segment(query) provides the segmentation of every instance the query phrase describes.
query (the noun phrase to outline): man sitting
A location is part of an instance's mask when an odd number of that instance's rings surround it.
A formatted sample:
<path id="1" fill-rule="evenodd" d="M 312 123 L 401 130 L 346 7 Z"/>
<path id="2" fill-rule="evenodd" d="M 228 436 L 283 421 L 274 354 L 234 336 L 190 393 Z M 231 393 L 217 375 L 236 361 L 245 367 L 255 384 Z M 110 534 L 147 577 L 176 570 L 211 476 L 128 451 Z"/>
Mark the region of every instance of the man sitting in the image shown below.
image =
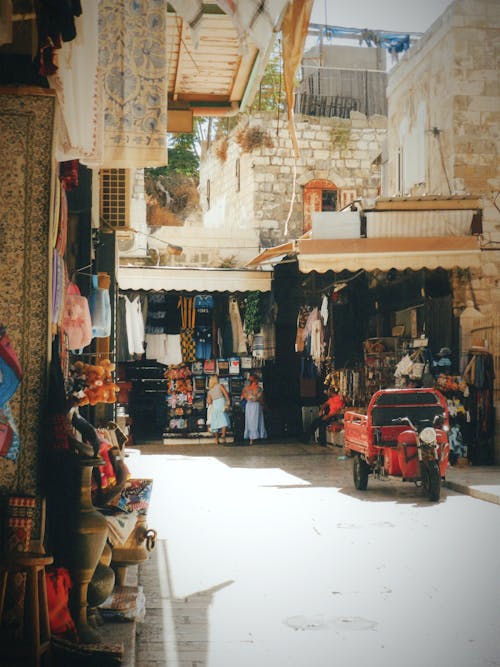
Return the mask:
<path id="1" fill-rule="evenodd" d="M 306 430 L 304 440 L 306 443 L 310 443 L 312 437 L 316 430 L 319 429 L 319 439 L 318 444 L 326 447 L 326 429 L 328 425 L 337 420 L 342 416 L 344 406 L 344 402 L 336 387 L 331 387 L 328 392 L 328 398 L 320 407 L 318 417 L 314 419 Z"/>

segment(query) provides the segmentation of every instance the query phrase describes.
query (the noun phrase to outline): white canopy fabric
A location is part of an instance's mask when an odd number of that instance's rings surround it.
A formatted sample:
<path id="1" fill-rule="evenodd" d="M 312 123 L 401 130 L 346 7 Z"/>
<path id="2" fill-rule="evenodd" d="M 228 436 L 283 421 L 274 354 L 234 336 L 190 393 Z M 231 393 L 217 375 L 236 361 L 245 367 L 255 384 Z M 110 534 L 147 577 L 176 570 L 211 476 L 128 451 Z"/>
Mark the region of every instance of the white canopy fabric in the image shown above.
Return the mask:
<path id="1" fill-rule="evenodd" d="M 121 266 L 117 273 L 118 285 L 121 290 L 183 291 L 192 292 L 239 292 L 256 291 L 267 292 L 271 290 L 272 272 L 264 271 L 228 269 L 193 268 L 139 267 Z"/>
<path id="2" fill-rule="evenodd" d="M 275 264 L 280 262 L 285 256 L 295 252 L 295 241 L 292 241 L 265 249 L 245 265 L 248 267 L 256 266 L 263 266 L 267 264 Z"/>
<path id="3" fill-rule="evenodd" d="M 409 269 L 418 270 L 423 268 L 432 269 L 440 268 L 449 269 L 456 267 L 467 268 L 476 268 L 480 266 L 481 251 L 478 238 L 474 236 L 415 238 L 375 238 L 324 240 L 298 240 L 298 254 L 299 270 L 305 274 L 311 271 L 324 272 L 331 270 L 338 272 L 343 270 L 356 271 L 362 269 L 369 271 L 376 269 L 386 271 L 393 269 L 400 270 Z"/>

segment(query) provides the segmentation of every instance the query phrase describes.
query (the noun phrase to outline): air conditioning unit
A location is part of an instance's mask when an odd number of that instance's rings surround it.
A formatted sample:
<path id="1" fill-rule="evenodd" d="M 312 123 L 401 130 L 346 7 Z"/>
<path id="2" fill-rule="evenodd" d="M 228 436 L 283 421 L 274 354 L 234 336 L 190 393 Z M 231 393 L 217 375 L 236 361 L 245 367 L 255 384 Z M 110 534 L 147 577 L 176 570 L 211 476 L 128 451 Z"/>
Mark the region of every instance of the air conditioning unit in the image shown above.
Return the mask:
<path id="1" fill-rule="evenodd" d="M 122 231 L 116 230 L 116 243 L 119 253 L 125 253 L 133 251 L 136 249 L 137 243 L 136 234 L 131 231 Z"/>
<path id="2" fill-rule="evenodd" d="M 115 229 L 116 242 L 116 246 L 119 256 L 128 257 L 146 257 L 148 253 L 148 248 L 147 237 L 144 235 L 131 230 L 123 230 Z"/>
<path id="3" fill-rule="evenodd" d="M 130 227 L 130 213 L 132 193 L 132 185 L 131 170 L 123 168 L 118 169 L 100 169 L 100 217 L 102 222 L 106 227 L 118 230 L 125 230 Z"/>

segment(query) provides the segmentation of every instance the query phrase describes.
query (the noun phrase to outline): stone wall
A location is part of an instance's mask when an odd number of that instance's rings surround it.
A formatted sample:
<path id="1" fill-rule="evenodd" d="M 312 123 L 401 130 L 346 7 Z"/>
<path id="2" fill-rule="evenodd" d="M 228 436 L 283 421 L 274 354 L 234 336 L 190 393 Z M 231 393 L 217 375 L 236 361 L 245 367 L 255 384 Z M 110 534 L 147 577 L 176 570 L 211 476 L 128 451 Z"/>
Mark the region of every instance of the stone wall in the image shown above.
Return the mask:
<path id="1" fill-rule="evenodd" d="M 374 163 L 380 155 L 386 135 L 386 118 L 379 116 L 367 117 L 354 111 L 349 120 L 326 118 L 296 117 L 295 122 L 300 158 L 294 159 L 286 117 L 263 112 L 250 118 L 245 117 L 227 139 L 226 158 L 221 160 L 220 140 L 211 147 L 202 161 L 200 172 L 200 197 L 204 213 L 204 226 L 212 228 L 224 228 L 229 236 L 249 227 L 257 228 L 261 246 L 268 247 L 303 234 L 303 186 L 312 179 L 329 179 L 340 189 L 354 189 L 357 197 L 373 198 L 377 195 L 380 182 L 379 166 Z M 261 128 L 272 141 L 272 146 L 257 147 L 250 152 L 244 152 L 236 140 L 238 130 L 248 125 Z M 210 181 L 210 210 L 207 201 L 207 181 Z M 239 190 L 236 170 L 239 159 Z"/>
<path id="2" fill-rule="evenodd" d="M 481 270 L 472 274 L 468 288 L 481 311 L 486 313 L 495 312 L 500 305 L 500 245 L 500 213 L 495 196 L 500 192 L 500 85 L 497 66 L 500 55 L 500 43 L 497 36 L 500 25 L 500 3 L 496 0 L 455 0 L 391 73 L 389 80 L 388 159 L 389 166 L 387 196 L 397 193 L 398 151 L 404 141 L 404 134 L 410 134 L 416 123 L 418 105 L 426 104 L 426 131 L 419 136 L 425 147 L 426 181 L 420 185 L 420 194 L 471 194 L 481 198 L 483 207 L 484 254 Z"/>
<path id="3" fill-rule="evenodd" d="M 496 0 L 455 0 L 391 73 L 389 80 L 388 159 L 389 167 L 387 196 L 398 192 L 398 151 L 406 138 L 416 126 L 417 104 L 425 104 L 426 126 L 419 139 L 425 151 L 425 182 L 419 185 L 421 193 L 449 195 L 466 193 L 480 197 L 483 209 L 482 268 L 466 274 L 457 292 L 464 308 L 470 298 L 485 316 L 491 317 L 500 310 L 500 162 L 498 158 L 500 146 L 500 81 L 498 75 L 498 63 L 500 59 L 500 43 L 498 39 L 500 24 L 500 3 Z M 497 367 L 500 368 L 500 349 L 492 349 Z M 498 397 L 500 378 L 496 376 L 496 393 Z M 497 460 L 500 460 L 500 447 L 497 443 Z M 500 403 L 496 414 L 500 416 Z"/>
<path id="4" fill-rule="evenodd" d="M 388 141 L 390 170 L 387 196 L 397 193 L 398 150 L 416 125 L 418 105 L 425 104 L 426 126 L 418 136 L 419 143 L 424 144 L 427 167 L 422 190 L 429 194 L 460 194 L 463 190 L 474 195 L 481 195 L 500 188 L 500 167 L 498 159 L 500 116 L 500 85 L 497 66 L 500 50 L 497 35 L 500 24 L 500 3 L 496 0 L 455 0 L 418 43 L 414 46 L 390 74 L 388 90 L 389 106 Z M 416 184 L 406 183 L 408 190 Z"/>

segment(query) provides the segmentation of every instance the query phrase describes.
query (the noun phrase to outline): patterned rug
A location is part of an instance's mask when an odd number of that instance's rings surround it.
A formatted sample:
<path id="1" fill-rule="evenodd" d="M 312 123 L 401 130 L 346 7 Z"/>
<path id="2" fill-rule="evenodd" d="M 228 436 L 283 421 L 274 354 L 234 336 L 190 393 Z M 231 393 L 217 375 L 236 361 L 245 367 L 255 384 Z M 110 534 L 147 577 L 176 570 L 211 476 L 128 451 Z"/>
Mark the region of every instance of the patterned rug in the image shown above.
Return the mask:
<path id="1" fill-rule="evenodd" d="M 0 88 L 0 154 L 4 157 L 0 166 L 0 245 L 2 252 L 0 267 L 0 322 L 5 325 L 24 372 L 24 376 L 19 387 L 9 403 L 18 429 L 21 443 L 19 457 L 15 463 L 0 456 L 0 494 L 15 492 L 36 495 L 37 489 L 41 412 L 46 390 L 48 330 L 49 264 L 49 223 L 54 96 L 51 90 L 19 87 L 15 88 Z M 39 516 L 35 516 L 34 536 L 39 532 Z"/>

